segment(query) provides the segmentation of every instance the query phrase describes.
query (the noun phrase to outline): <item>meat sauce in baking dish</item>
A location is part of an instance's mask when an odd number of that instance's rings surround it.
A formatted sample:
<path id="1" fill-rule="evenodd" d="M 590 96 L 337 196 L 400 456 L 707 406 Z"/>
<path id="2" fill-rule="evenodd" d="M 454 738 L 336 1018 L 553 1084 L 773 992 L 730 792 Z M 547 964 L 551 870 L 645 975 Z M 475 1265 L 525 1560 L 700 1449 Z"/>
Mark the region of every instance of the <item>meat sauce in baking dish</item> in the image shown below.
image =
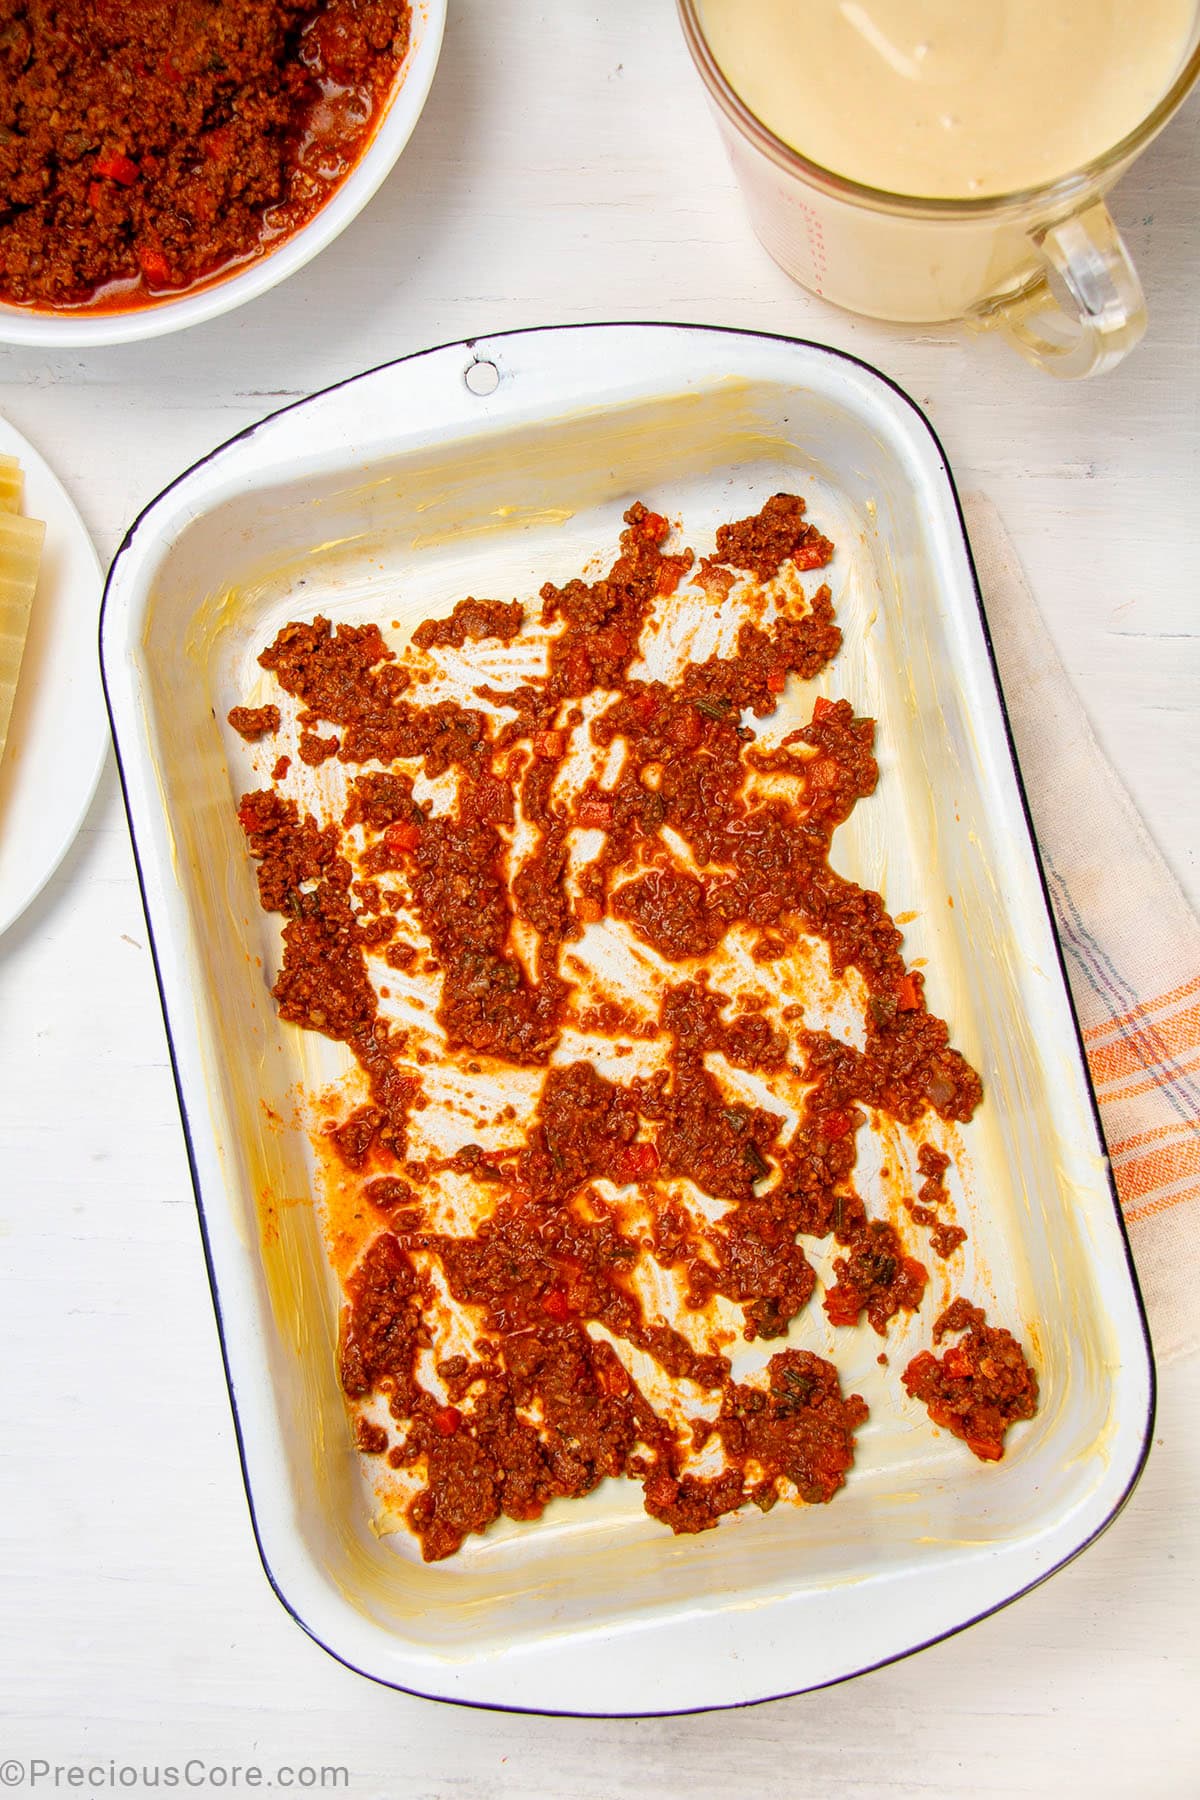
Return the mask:
<path id="1" fill-rule="evenodd" d="M 385 1472 L 428 1561 L 448 1556 L 498 1518 L 535 1520 L 552 1499 L 584 1496 L 610 1475 L 641 1482 L 646 1510 L 678 1532 L 701 1531 L 747 1503 L 829 1502 L 845 1482 L 868 1408 L 829 1359 L 785 1340 L 818 1296 L 831 1326 L 878 1333 L 928 1300 L 930 1256 L 953 1261 L 964 1239 L 948 1186 L 955 1123 L 968 1121 L 983 1098 L 979 1077 L 952 1045 L 879 895 L 839 876 L 829 861 L 834 831 L 877 786 L 873 725 L 845 699 L 817 699 L 803 728 L 772 737 L 771 721 L 788 681 L 817 677 L 842 642 L 828 587 L 801 584 L 835 554 L 797 496 L 778 493 L 756 516 L 720 527 L 711 556 L 667 548 L 671 525 L 640 502 L 627 510 L 619 553 L 607 572 L 543 585 L 536 619 L 517 601 L 466 599 L 395 647 L 378 624 L 290 623 L 258 657 L 275 690 L 269 704 L 234 708 L 230 724 L 269 753 L 270 785 L 244 795 L 239 810 L 265 911 L 282 916 L 282 965 L 272 990 L 282 1019 L 346 1045 L 364 1089 L 324 1096 L 325 1226 L 344 1294 L 339 1366 L 359 1449 Z M 896 1382 L 983 1460 L 1000 1458 L 1008 1426 L 1035 1413 L 1038 1381 L 1016 1339 L 960 1294 Z M 899 1163 L 900 1133 L 915 1147 L 911 1182 L 885 1218 L 855 1186 L 860 1138 L 872 1132 Z M 738 621 L 730 653 L 692 661 L 675 622 L 696 606 Z M 499 686 L 471 661 L 490 645 L 524 653 L 524 677 Z M 822 982 L 853 1019 L 841 1033 L 813 1023 L 807 1003 Z M 321 773 L 324 809 L 296 798 L 303 767 Z M 488 1110 L 472 1085 L 498 1076 L 508 1100 Z M 443 691 L 450 664 L 468 681 L 469 705 Z M 801 1240 L 833 1249 L 823 1284 Z M 737 1376 L 734 1348 L 776 1344 Z M 609 978 L 615 957 L 635 972 L 633 988 Z M 648 647 L 670 671 L 651 676 Z"/>

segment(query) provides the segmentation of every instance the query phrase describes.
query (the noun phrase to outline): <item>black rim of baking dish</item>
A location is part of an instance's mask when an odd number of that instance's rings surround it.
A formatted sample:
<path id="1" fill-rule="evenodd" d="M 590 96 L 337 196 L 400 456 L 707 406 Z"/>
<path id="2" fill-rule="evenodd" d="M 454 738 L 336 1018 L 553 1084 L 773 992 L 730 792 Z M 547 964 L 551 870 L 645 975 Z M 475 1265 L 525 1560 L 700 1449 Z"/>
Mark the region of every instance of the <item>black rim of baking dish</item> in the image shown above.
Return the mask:
<path id="1" fill-rule="evenodd" d="M 99 654 L 101 677 L 164 1025 L 234 1428 L 240 1469 L 255 1542 L 267 1581 L 285 1611 L 315 1643 L 342 1665 L 378 1685 L 422 1699 L 479 1710 L 547 1717 L 610 1718 L 683 1716 L 761 1706 L 852 1680 L 936 1645 L 1005 1609 L 1058 1573 L 1096 1542 L 1123 1510 L 1140 1479 L 1148 1458 L 1157 1409 L 1157 1374 L 1144 1303 L 1114 1178 L 1048 885 L 1018 758 L 1005 696 L 957 485 L 941 440 L 924 410 L 900 384 L 865 359 L 812 339 L 729 326 L 644 320 L 605 320 L 519 328 L 444 342 L 376 365 L 291 402 L 245 427 L 188 466 L 141 509 L 123 538 L 106 575 L 99 617 Z M 277 1580 L 263 1544 L 250 1477 L 191 1128 L 179 1068 L 104 659 L 104 623 L 115 573 L 148 518 L 164 499 L 202 469 L 270 423 L 325 396 L 398 366 L 457 348 L 475 360 L 478 348 L 499 348 L 508 340 L 533 336 L 613 330 L 663 331 L 681 335 L 723 336 L 813 350 L 856 367 L 884 385 L 910 409 L 932 441 L 946 479 L 964 549 L 1015 784 L 1074 1032 L 1076 1052 L 1104 1161 L 1105 1177 L 1120 1236 L 1146 1357 L 1148 1384 L 1146 1421 L 1131 1476 L 1104 1519 L 1082 1542 L 1035 1578 L 1002 1599 L 945 1630 L 877 1660 L 819 1682 L 749 1699 L 631 1713 L 527 1706 L 426 1692 L 362 1668 L 325 1641 L 295 1607 Z"/>

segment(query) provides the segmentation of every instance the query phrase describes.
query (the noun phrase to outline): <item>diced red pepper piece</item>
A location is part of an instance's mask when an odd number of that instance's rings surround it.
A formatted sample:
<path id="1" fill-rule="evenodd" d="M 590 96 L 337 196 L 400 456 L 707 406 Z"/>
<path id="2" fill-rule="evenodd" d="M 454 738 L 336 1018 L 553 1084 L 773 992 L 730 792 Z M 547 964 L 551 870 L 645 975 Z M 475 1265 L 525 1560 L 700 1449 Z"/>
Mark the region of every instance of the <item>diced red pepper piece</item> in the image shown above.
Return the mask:
<path id="1" fill-rule="evenodd" d="M 565 1322 L 569 1319 L 571 1310 L 565 1291 L 556 1288 L 550 1290 L 542 1297 L 541 1304 L 543 1311 L 552 1319 L 560 1323 Z"/>
<path id="2" fill-rule="evenodd" d="M 830 789 L 838 785 L 841 777 L 841 771 L 838 763 L 829 758 L 819 757 L 808 764 L 805 774 L 808 785 L 819 790 Z"/>
<path id="3" fill-rule="evenodd" d="M 835 703 L 824 697 L 817 697 L 814 702 L 812 714 L 812 722 L 816 724 L 833 712 Z"/>
<path id="4" fill-rule="evenodd" d="M 926 1350 L 919 1353 L 909 1364 L 904 1372 L 904 1383 L 910 1394 L 923 1383 L 927 1383 L 936 1376 L 939 1366 L 936 1358 L 931 1351 Z"/>
<path id="5" fill-rule="evenodd" d="M 383 835 L 385 846 L 390 854 L 400 854 L 413 851 L 420 844 L 420 828 L 414 822 L 399 822 L 387 827 Z"/>
<path id="6" fill-rule="evenodd" d="M 106 191 L 102 182 L 94 180 L 88 183 L 87 192 L 88 204 L 94 209 L 99 206 Z"/>
<path id="7" fill-rule="evenodd" d="M 973 1374 L 973 1365 L 969 1356 L 963 1348 L 955 1346 L 947 1350 L 943 1358 L 943 1367 L 946 1374 L 956 1379 L 967 1379 Z"/>
<path id="8" fill-rule="evenodd" d="M 866 1300 L 855 1287 L 839 1283 L 827 1290 L 823 1304 L 830 1322 L 836 1326 L 850 1327 L 856 1325 Z"/>
<path id="9" fill-rule="evenodd" d="M 663 516 L 653 512 L 649 512 L 642 519 L 637 529 L 642 536 L 654 543 L 660 542 L 668 533 L 669 528 L 667 520 Z"/>
<path id="10" fill-rule="evenodd" d="M 95 165 L 97 173 L 102 177 L 116 181 L 125 186 L 131 186 L 138 180 L 140 173 L 137 163 L 121 152 L 111 152 L 98 157 Z"/>
<path id="11" fill-rule="evenodd" d="M 990 1439 L 982 1439 L 968 1434 L 965 1439 L 969 1449 L 981 1460 L 998 1460 L 1002 1458 L 1004 1449 L 1002 1440 Z"/>
<path id="12" fill-rule="evenodd" d="M 766 684 L 769 691 L 777 695 L 784 692 L 786 686 L 787 672 L 785 668 L 773 668 L 767 672 Z"/>
<path id="13" fill-rule="evenodd" d="M 897 983 L 896 993 L 898 1010 L 902 1012 L 917 1010 L 921 1002 L 921 985 L 916 975 L 909 971 Z"/>
<path id="14" fill-rule="evenodd" d="M 640 692 L 632 701 L 632 710 L 634 714 L 640 721 L 645 722 L 653 715 L 657 708 L 657 702 L 655 696 L 648 692 Z"/>
<path id="15" fill-rule="evenodd" d="M 157 286 L 167 285 L 170 281 L 170 269 L 165 256 L 160 250 L 150 247 L 139 247 L 137 254 L 142 273 L 146 281 Z"/>
<path id="16" fill-rule="evenodd" d="M 209 161 L 220 161 L 227 158 L 232 145 L 233 136 L 232 127 L 227 124 L 218 126 L 203 134 L 201 141 L 204 157 Z"/>
<path id="17" fill-rule="evenodd" d="M 694 707 L 689 705 L 680 709 L 671 721 L 667 734 L 672 743 L 683 749 L 691 749 L 697 747 L 701 741 L 703 732 L 700 716 Z"/>
<path id="18" fill-rule="evenodd" d="M 852 1130 L 853 1122 L 851 1114 L 844 1110 L 834 1110 L 824 1115 L 820 1122 L 821 1135 L 829 1141 L 837 1141 L 845 1137 Z"/>
<path id="19" fill-rule="evenodd" d="M 432 1422 L 436 1432 L 443 1437 L 453 1437 L 458 1431 L 461 1424 L 461 1414 L 458 1408 L 447 1405 L 438 1408 L 434 1413 Z"/>
<path id="20" fill-rule="evenodd" d="M 667 597 L 675 593 L 689 565 L 687 556 L 663 556 L 656 583 L 656 593 L 662 597 Z"/>
<path id="21" fill-rule="evenodd" d="M 814 543 L 802 546 L 793 552 L 790 560 L 797 571 L 811 570 L 825 566 L 830 560 L 830 547 L 826 540 L 819 539 Z"/>
<path id="22" fill-rule="evenodd" d="M 629 1183 L 650 1176 L 658 1169 L 660 1161 L 656 1146 L 647 1140 L 627 1145 L 620 1151 L 616 1160 L 615 1178 L 622 1184 Z"/>
<path id="23" fill-rule="evenodd" d="M 564 753 L 566 739 L 563 732 L 555 730 L 549 730 L 536 733 L 533 746 L 537 757 L 547 760 L 558 760 Z"/>
<path id="24" fill-rule="evenodd" d="M 593 793 L 584 793 L 580 798 L 576 811 L 576 823 L 582 827 L 607 829 L 612 823 L 613 810 L 611 798 Z"/>
<path id="25" fill-rule="evenodd" d="M 629 636 L 617 626 L 609 625 L 593 634 L 592 647 L 594 654 L 621 659 L 627 657 L 632 647 Z"/>

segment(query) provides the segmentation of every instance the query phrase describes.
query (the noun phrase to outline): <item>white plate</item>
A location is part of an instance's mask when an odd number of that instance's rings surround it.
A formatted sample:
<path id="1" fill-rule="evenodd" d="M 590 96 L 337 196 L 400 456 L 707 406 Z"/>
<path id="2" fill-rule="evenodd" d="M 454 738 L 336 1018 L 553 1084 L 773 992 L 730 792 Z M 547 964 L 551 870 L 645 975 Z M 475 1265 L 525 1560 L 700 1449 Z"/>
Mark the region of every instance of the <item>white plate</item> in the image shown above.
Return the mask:
<path id="1" fill-rule="evenodd" d="M 45 548 L 7 744 L 0 765 L 0 935 L 15 921 L 46 884 L 78 832 L 90 804 L 107 753 L 109 738 L 96 659 L 96 636 L 102 568 L 77 508 L 43 459 L 10 424 L 0 418 L 0 454 L 17 456 L 25 473 L 24 512 L 47 523 Z"/>

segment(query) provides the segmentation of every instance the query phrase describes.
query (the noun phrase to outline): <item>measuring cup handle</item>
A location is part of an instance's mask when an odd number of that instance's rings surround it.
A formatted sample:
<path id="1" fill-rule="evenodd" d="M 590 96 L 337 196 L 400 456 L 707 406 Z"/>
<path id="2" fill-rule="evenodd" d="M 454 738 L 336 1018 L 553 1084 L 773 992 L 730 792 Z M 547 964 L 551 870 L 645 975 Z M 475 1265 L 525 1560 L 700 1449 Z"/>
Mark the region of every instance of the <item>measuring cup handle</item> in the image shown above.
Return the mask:
<path id="1" fill-rule="evenodd" d="M 1096 201 L 1083 211 L 1032 234 L 1047 271 L 1030 289 L 997 307 L 993 319 L 1030 362 L 1059 378 L 1076 379 L 1102 373 L 1115 366 L 1141 340 L 1147 320 L 1144 296 L 1138 274 L 1104 202 Z M 1051 285 L 1054 277 L 1074 305 L 1064 306 Z"/>

